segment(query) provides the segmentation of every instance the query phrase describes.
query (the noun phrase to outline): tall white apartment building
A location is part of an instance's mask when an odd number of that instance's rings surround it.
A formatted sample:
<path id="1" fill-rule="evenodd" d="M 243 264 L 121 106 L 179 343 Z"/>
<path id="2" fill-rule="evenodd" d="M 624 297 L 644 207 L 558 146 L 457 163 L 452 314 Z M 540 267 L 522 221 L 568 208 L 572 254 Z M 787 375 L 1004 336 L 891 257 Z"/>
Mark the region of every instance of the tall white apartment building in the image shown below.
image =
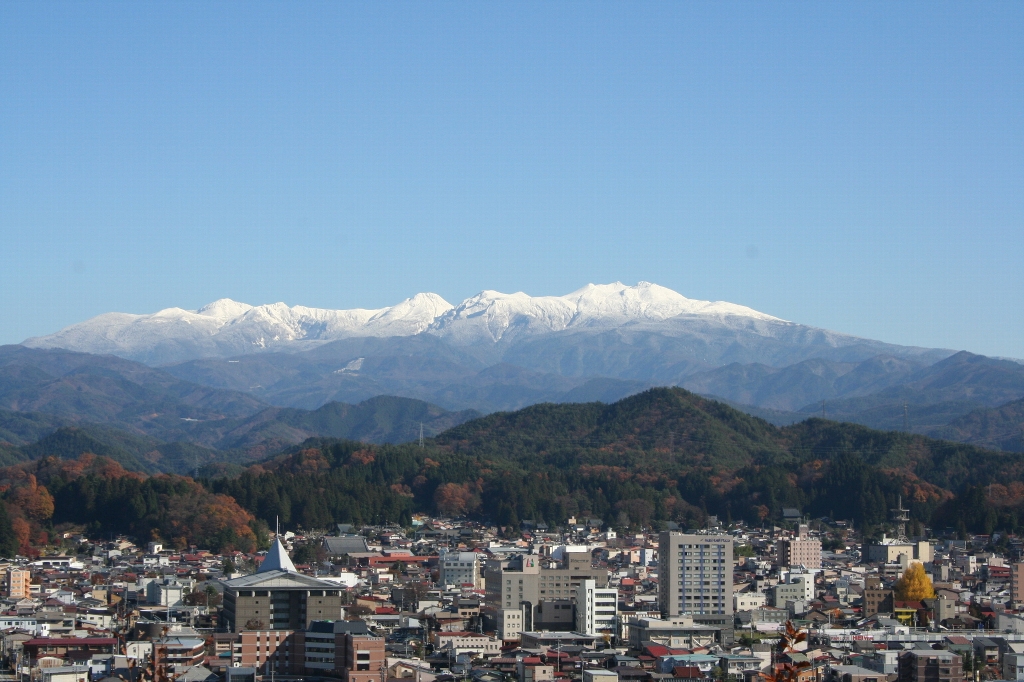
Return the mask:
<path id="1" fill-rule="evenodd" d="M 731 536 L 719 535 L 686 534 L 675 532 L 662 532 L 659 537 L 658 565 L 659 581 L 659 601 L 663 618 L 698 614 L 733 615 L 733 542 Z"/>
<path id="2" fill-rule="evenodd" d="M 446 552 L 439 557 L 439 585 L 458 585 L 469 584 L 476 587 L 479 573 L 477 554 L 472 552 Z"/>
<path id="3" fill-rule="evenodd" d="M 596 636 L 607 633 L 613 635 L 617 632 L 618 600 L 618 590 L 614 588 L 600 588 L 596 580 L 583 580 L 576 590 L 576 631 L 587 635 Z"/>

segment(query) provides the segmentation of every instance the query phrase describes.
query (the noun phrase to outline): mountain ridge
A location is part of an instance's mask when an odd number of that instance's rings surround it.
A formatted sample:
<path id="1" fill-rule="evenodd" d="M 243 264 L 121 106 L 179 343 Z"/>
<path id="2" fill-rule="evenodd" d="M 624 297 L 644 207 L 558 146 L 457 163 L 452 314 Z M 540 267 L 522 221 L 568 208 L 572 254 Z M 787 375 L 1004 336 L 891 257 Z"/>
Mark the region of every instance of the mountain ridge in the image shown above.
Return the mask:
<path id="1" fill-rule="evenodd" d="M 22 345 L 35 348 L 59 348 L 119 356 L 157 366 L 206 357 L 232 357 L 272 350 L 297 352 L 342 339 L 357 337 L 391 337 L 433 335 L 456 347 L 496 346 L 498 355 L 519 341 L 563 333 L 595 333 L 622 328 L 637 333 L 654 332 L 672 336 L 720 334 L 740 334 L 777 340 L 785 344 L 815 343 L 836 348 L 876 342 L 796 324 L 734 303 L 690 299 L 670 289 L 646 281 L 630 286 L 619 283 L 590 285 L 562 296 L 530 296 L 522 292 L 510 294 L 486 290 L 453 306 L 436 294 L 419 294 L 388 308 L 339 310 L 319 309 L 278 303 L 255 306 L 222 298 L 193 311 L 173 307 L 150 314 L 106 313 L 48 335 L 26 339 Z M 930 350 L 880 344 L 900 353 L 927 354 Z M 590 371 L 596 377 L 608 372 Z"/>

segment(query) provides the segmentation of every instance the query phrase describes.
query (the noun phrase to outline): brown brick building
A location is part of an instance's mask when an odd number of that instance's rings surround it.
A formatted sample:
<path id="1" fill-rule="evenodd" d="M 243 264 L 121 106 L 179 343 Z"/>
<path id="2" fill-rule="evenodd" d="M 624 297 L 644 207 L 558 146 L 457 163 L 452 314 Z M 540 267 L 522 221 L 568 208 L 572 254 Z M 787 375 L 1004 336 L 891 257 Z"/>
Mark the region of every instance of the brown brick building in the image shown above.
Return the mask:
<path id="1" fill-rule="evenodd" d="M 869 617 L 878 614 L 891 614 L 894 609 L 894 594 L 892 589 L 884 587 L 880 578 L 873 576 L 867 578 L 863 595 L 864 600 L 863 615 Z"/>
<path id="2" fill-rule="evenodd" d="M 323 675 L 339 677 L 348 682 L 378 682 L 380 675 L 380 669 L 385 659 L 385 643 L 383 638 L 372 635 L 363 621 L 314 622 L 305 633 L 305 671 L 307 675 Z"/>

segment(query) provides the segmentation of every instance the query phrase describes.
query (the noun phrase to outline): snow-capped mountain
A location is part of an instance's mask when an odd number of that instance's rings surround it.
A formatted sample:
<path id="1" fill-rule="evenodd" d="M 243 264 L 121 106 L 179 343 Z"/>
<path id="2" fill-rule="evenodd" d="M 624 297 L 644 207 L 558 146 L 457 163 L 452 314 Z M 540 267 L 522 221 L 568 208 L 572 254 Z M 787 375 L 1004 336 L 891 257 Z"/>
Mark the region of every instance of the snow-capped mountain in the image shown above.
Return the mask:
<path id="1" fill-rule="evenodd" d="M 146 315 L 107 313 L 46 336 L 25 340 L 24 346 L 111 355 L 161 366 L 177 378 L 205 386 L 249 393 L 271 404 L 314 409 L 330 401 L 356 402 L 382 394 L 424 399 L 451 409 L 512 410 L 536 402 L 567 400 L 614 400 L 652 385 L 679 385 L 767 404 L 805 405 L 805 401 L 854 393 L 862 386 L 887 386 L 906 374 L 950 356 L 952 351 L 899 346 L 794 323 L 737 304 L 694 300 L 655 284 L 641 282 L 631 287 L 620 283 L 587 286 L 560 297 L 484 291 L 453 306 L 437 294 L 421 293 L 385 309 L 327 310 L 279 303 L 255 306 L 223 298 L 194 311 L 172 308 Z"/>
<path id="2" fill-rule="evenodd" d="M 456 345 L 511 343 L 515 338 L 576 329 L 608 329 L 639 323 L 658 323 L 682 316 L 696 316 L 708 319 L 786 323 L 772 316 L 733 303 L 692 300 L 657 284 L 642 282 L 632 287 L 619 283 L 588 286 L 566 295 L 533 297 L 521 292 L 509 294 L 486 290 L 454 307 L 437 294 L 421 293 L 385 309 L 327 310 L 279 303 L 254 306 L 223 298 L 194 311 L 172 308 L 149 314 L 107 313 L 49 335 L 28 339 L 23 345 L 40 348 L 56 347 L 93 353 L 111 354 L 157 364 L 207 357 L 226 357 L 268 350 L 303 350 L 326 342 L 355 337 L 398 337 L 429 333 Z"/>
<path id="3" fill-rule="evenodd" d="M 405 300 L 392 307 L 380 309 L 327 310 L 298 306 L 290 307 L 283 303 L 254 306 L 222 298 L 195 311 L 171 308 L 148 314 L 107 313 L 68 327 L 52 335 L 27 339 L 23 345 L 39 348 L 61 348 L 99 354 L 111 354 L 152 364 L 160 364 L 203 357 L 227 357 L 267 350 L 302 350 L 323 342 L 357 336 L 408 336 L 423 332 L 442 314 L 453 307 L 437 294 L 424 293 Z"/>
<path id="4" fill-rule="evenodd" d="M 617 282 L 605 285 L 590 284 L 567 295 L 532 297 L 524 293 L 506 294 L 494 291 L 485 291 L 464 301 L 439 317 L 427 330 L 461 345 L 487 341 L 495 342 L 510 341 L 517 336 L 586 328 L 610 328 L 643 322 L 659 322 L 683 315 L 696 315 L 715 318 L 736 317 L 779 322 L 784 321 L 749 308 L 725 302 L 713 302 L 689 299 L 670 289 L 646 281 L 630 287 Z"/>

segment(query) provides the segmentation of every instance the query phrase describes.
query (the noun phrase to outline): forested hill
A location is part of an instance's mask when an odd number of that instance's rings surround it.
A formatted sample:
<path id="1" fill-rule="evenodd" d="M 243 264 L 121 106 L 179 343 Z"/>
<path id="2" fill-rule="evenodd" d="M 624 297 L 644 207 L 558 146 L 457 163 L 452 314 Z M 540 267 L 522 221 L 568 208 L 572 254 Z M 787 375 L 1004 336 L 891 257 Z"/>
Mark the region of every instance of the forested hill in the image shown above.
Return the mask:
<path id="1" fill-rule="evenodd" d="M 609 405 L 598 403 L 574 404 L 540 404 L 510 413 L 497 413 L 462 424 L 439 435 L 434 441 L 443 450 L 471 453 L 475 456 L 507 458 L 525 464 L 608 464 L 620 466 L 628 464 L 646 469 L 668 466 L 683 470 L 695 467 L 709 467 L 716 470 L 731 470 L 750 464 L 756 455 L 786 453 L 778 429 L 765 421 L 735 410 L 722 403 L 676 388 L 672 389 L 652 389 Z"/>
<path id="2" fill-rule="evenodd" d="M 783 507 L 797 507 L 809 515 L 853 519 L 858 525 L 883 523 L 900 495 L 908 503 L 916 522 L 968 527 L 979 532 L 997 525 L 1016 529 L 1024 495 L 1024 457 L 921 437 L 814 419 L 783 429 L 680 389 L 654 389 L 612 404 L 540 405 L 470 421 L 428 441 L 427 446 L 372 447 L 330 440 L 311 441 L 248 471 L 238 479 L 214 482 L 214 489 L 231 495 L 263 520 L 279 515 L 290 524 L 325 526 L 334 521 L 398 520 L 417 510 L 472 515 L 511 525 L 527 519 L 559 524 L 571 515 L 598 517 L 619 525 L 647 525 L 669 519 L 690 527 L 701 524 L 706 514 L 752 522 L 779 518 Z"/>
<path id="3" fill-rule="evenodd" d="M 862 529 L 877 533 L 900 495 L 910 508 L 913 522 L 965 531 L 1024 530 L 1024 456 L 815 418 L 784 429 L 680 389 L 654 389 L 612 404 L 538 405 L 513 413 L 494 414 L 461 425 L 424 444 L 375 445 L 335 439 L 310 439 L 237 475 L 196 483 L 186 477 L 129 475 L 112 462 L 86 455 L 65 466 L 56 457 L 0 469 L 0 492 L 25 537 L 40 537 L 60 523 L 82 524 L 96 530 L 156 534 L 175 544 L 200 542 L 215 548 L 252 546 L 267 522 L 279 517 L 284 528 L 328 528 L 336 522 L 409 522 L 413 513 L 464 515 L 515 528 L 527 519 L 559 526 L 570 516 L 600 518 L 618 528 L 651 527 L 673 520 L 684 527 L 700 527 L 708 514 L 755 523 L 780 520 L 783 507 L 794 507 L 809 515 L 853 520 Z"/>
<path id="4" fill-rule="evenodd" d="M 1022 457 L 900 432 L 884 432 L 853 424 L 813 419 L 782 428 L 679 388 L 653 389 L 612 404 L 536 405 L 513 413 L 496 413 L 450 429 L 432 441 L 442 450 L 477 457 L 507 459 L 527 468 L 607 466 L 626 468 L 629 475 L 659 473 L 675 478 L 704 473 L 726 481 L 777 468 L 794 471 L 809 465 L 821 471 L 828 463 L 853 456 L 863 464 L 936 485 L 954 491 L 966 484 L 977 485 L 1024 478 Z"/>

